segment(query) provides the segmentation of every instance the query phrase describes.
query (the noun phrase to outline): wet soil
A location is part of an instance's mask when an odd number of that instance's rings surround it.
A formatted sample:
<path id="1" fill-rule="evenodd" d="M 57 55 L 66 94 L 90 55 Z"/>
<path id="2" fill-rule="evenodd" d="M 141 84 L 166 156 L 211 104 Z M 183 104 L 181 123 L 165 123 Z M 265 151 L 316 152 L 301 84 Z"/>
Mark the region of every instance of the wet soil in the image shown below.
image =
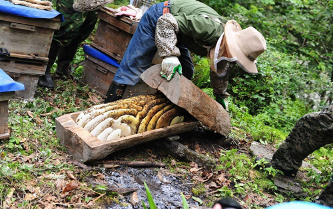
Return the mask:
<path id="1" fill-rule="evenodd" d="M 136 194 L 132 193 L 121 197 L 119 204 L 115 203 L 107 207 L 110 209 L 123 209 L 142 208 L 141 200 L 143 200 L 147 206 L 149 205 L 144 185 L 144 181 L 146 183 L 153 197 L 155 203 L 157 207 L 161 209 L 165 209 L 182 208 L 181 192 L 183 192 L 185 195 L 191 193 L 192 184 L 189 178 L 185 179 L 178 176 L 174 176 L 169 174 L 163 174 L 163 170 L 159 169 L 141 168 L 143 169 L 133 168 L 129 168 L 124 167 L 111 171 L 106 171 L 106 181 L 112 186 L 126 188 L 136 188 Z M 193 205 L 197 204 L 193 200 L 189 199 L 188 203 Z M 135 200 L 134 195 L 137 195 L 137 199 Z"/>
<path id="2" fill-rule="evenodd" d="M 143 182 L 146 182 L 152 194 L 154 200 L 158 208 L 164 208 L 169 209 L 178 208 L 182 208 L 181 192 L 185 195 L 192 195 L 192 188 L 194 185 L 190 175 L 182 175 L 172 174 L 167 169 L 157 168 L 134 168 L 123 167 L 106 171 L 105 173 L 106 179 L 110 186 L 115 186 L 121 188 L 136 188 L 137 199 L 141 202 L 136 205 L 133 203 L 133 193 L 129 194 L 123 196 L 119 204 L 114 203 L 107 208 L 129 208 L 142 208 L 141 199 L 148 205 L 147 197 Z M 180 139 L 178 141 L 191 149 L 203 154 L 209 153 L 214 158 L 219 158 L 221 149 L 225 150 L 235 148 L 240 148 L 238 142 L 231 138 L 227 139 L 219 134 L 199 125 L 196 129 L 190 132 L 179 134 Z M 105 160 L 131 160 L 135 161 L 146 160 L 161 162 L 166 158 L 170 157 L 171 153 L 170 153 L 160 146 L 159 140 L 167 140 L 165 139 L 159 139 L 157 140 L 119 151 L 108 156 Z M 198 205 L 191 197 L 186 201 L 191 205 Z M 186 162 L 185 158 L 176 160 Z"/>

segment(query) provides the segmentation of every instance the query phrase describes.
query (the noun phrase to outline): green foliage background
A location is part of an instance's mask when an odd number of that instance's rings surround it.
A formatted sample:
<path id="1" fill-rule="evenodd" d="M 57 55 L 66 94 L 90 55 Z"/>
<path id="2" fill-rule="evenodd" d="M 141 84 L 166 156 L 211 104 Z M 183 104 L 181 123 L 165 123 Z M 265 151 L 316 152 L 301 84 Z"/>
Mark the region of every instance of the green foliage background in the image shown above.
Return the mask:
<path id="1" fill-rule="evenodd" d="M 257 59 L 259 72 L 256 76 L 244 73 L 237 66 L 233 68 L 234 74 L 230 81 L 228 91 L 231 95 L 229 101 L 232 105 L 230 113 L 232 114 L 234 125 L 243 127 L 251 132 L 256 140 L 264 140 L 258 136 L 263 136 L 261 132 L 268 129 L 270 133 L 282 132 L 276 136 L 282 140 L 300 117 L 309 112 L 320 110 L 332 102 L 332 66 L 333 62 L 332 55 L 332 21 L 333 1 L 295 0 L 276 1 L 270 0 L 223 0 L 200 0 L 210 6 L 228 19 L 233 19 L 240 23 L 243 29 L 250 26 L 254 27 L 264 35 L 267 43 L 267 51 Z M 212 95 L 209 82 L 209 64 L 207 60 L 195 57 L 196 73 L 193 81 L 206 92 Z M 259 126 L 268 128 L 258 130 Z M 247 120 L 244 118 L 252 118 Z"/>

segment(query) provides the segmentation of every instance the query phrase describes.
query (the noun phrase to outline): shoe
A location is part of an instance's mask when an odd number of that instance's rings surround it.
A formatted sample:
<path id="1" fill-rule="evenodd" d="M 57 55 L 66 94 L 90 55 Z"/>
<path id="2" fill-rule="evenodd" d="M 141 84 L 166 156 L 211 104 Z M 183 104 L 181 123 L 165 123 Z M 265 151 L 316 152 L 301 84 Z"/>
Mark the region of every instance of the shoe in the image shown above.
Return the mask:
<path id="1" fill-rule="evenodd" d="M 128 85 L 122 84 L 120 84 L 114 81 L 113 81 L 110 86 L 106 94 L 107 98 L 105 99 L 104 103 L 107 103 L 116 101 L 120 99 L 122 99 L 122 97 L 124 93 L 127 86 Z"/>
<path id="2" fill-rule="evenodd" d="M 215 202 L 214 206 L 215 204 L 219 204 L 223 207 L 221 208 L 236 209 L 242 209 L 241 205 L 233 199 L 231 198 L 225 198 L 221 199 L 216 202 Z"/>
<path id="3" fill-rule="evenodd" d="M 39 77 L 38 84 L 39 87 L 49 88 L 50 89 L 54 89 L 54 84 L 50 74 L 46 74 L 44 75 Z"/>

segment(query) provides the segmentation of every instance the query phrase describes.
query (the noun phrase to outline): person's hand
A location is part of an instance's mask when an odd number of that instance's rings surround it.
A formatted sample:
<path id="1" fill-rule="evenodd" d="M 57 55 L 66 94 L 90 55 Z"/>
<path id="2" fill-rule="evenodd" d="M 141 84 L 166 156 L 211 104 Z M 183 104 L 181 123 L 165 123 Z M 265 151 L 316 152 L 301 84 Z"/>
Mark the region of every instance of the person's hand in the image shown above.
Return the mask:
<path id="1" fill-rule="evenodd" d="M 222 206 L 221 205 L 217 203 L 217 205 L 216 203 L 212 209 L 222 209 Z"/>
<path id="2" fill-rule="evenodd" d="M 166 78 L 169 82 L 173 77 L 176 72 L 178 72 L 181 76 L 182 74 L 182 68 L 179 59 L 175 56 L 170 56 L 164 58 L 161 65 L 162 69 L 160 73 L 160 75 L 164 78 Z"/>

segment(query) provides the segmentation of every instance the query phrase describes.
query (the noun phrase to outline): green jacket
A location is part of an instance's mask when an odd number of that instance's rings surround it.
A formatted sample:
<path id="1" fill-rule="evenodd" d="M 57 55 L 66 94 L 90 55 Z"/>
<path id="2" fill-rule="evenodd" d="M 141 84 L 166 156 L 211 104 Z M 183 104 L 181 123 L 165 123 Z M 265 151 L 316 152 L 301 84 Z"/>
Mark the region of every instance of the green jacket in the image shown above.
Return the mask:
<path id="1" fill-rule="evenodd" d="M 176 18 L 179 28 L 179 32 L 177 36 L 179 42 L 183 44 L 192 52 L 203 56 L 207 55 L 207 49 L 201 46 L 210 46 L 216 44 L 218 39 L 224 31 L 224 25 L 227 21 L 222 17 L 214 10 L 210 7 L 202 3 L 195 0 L 171 0 L 171 4 L 170 9 L 172 15 Z M 219 19 L 221 23 L 215 20 L 215 18 Z M 203 17 L 202 15 L 207 16 Z"/>
<path id="2" fill-rule="evenodd" d="M 68 46 L 72 41 L 79 42 L 79 43 L 85 40 L 93 30 L 95 25 L 97 21 L 97 11 L 85 12 L 76 12 L 73 8 L 73 4 L 74 0 L 56 0 L 56 10 L 64 15 L 65 21 L 61 23 L 60 29 L 54 32 L 53 40 L 57 42 L 60 46 Z"/>

